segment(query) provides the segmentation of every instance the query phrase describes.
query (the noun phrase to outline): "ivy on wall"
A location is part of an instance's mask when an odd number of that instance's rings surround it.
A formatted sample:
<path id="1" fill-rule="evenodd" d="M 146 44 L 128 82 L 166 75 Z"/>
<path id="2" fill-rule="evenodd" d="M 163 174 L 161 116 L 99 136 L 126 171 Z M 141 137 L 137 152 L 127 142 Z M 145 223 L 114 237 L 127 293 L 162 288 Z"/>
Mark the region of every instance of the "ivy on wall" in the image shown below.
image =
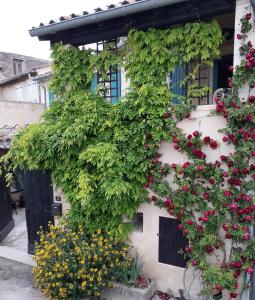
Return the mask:
<path id="1" fill-rule="evenodd" d="M 124 48 L 119 51 L 111 51 L 111 44 L 97 56 L 92 50 L 79 50 L 70 46 L 56 45 L 52 52 L 53 64 L 53 77 L 51 89 L 57 99 L 44 115 L 40 124 L 31 125 L 16 136 L 5 160 L 11 168 L 51 170 L 54 183 L 61 188 L 71 205 L 69 216 L 72 224 L 83 224 L 87 231 L 92 232 L 99 228 L 105 228 L 113 230 L 120 235 L 125 235 L 131 228 L 130 224 L 122 221 L 123 215 L 131 217 L 141 203 L 147 200 L 149 194 L 143 187 L 147 179 L 147 173 L 151 165 L 151 159 L 156 153 L 162 139 L 172 140 L 168 133 L 169 129 L 176 131 L 175 119 L 167 118 L 169 106 L 177 111 L 177 116 L 182 117 L 182 111 L 191 111 L 192 83 L 201 63 L 212 65 L 213 60 L 220 57 L 219 47 L 222 41 L 222 34 L 219 26 L 215 21 L 188 24 L 167 30 L 131 31 Z M 104 77 L 109 67 L 117 64 L 125 69 L 130 83 L 129 90 L 121 102 L 114 105 L 105 102 L 99 93 L 91 94 L 91 82 L 95 72 L 100 72 Z M 167 76 L 176 66 L 192 61 L 198 62 L 192 73 L 187 75 L 191 87 L 187 98 L 180 99 L 183 104 L 177 107 L 172 105 L 173 94 L 166 83 Z M 203 87 L 200 92 L 208 92 L 208 87 Z"/>
<path id="2" fill-rule="evenodd" d="M 111 51 L 111 44 L 97 56 L 92 50 L 79 50 L 75 48 L 58 45 L 53 49 L 53 78 L 51 88 L 57 99 L 44 115 L 40 124 L 31 125 L 17 134 L 5 159 L 10 169 L 50 170 L 55 184 L 61 188 L 71 205 L 69 220 L 73 226 L 83 225 L 87 232 L 95 232 L 99 227 L 112 230 L 121 237 L 126 236 L 132 225 L 123 221 L 123 216 L 132 217 L 141 203 L 148 200 L 148 187 L 156 194 L 150 199 L 158 206 L 166 208 L 170 214 L 181 220 L 180 228 L 190 241 L 190 245 L 184 249 L 185 255 L 189 256 L 191 264 L 200 272 L 204 285 L 203 293 L 207 295 L 221 294 L 222 290 L 227 290 L 232 298 L 237 297 L 238 279 L 242 273 L 251 274 L 254 261 L 255 242 L 251 235 L 249 226 L 254 219 L 255 207 L 251 192 L 254 188 L 254 165 L 250 157 L 254 155 L 254 98 L 250 95 L 247 103 L 241 103 L 238 97 L 238 90 L 247 81 L 250 85 L 250 89 L 254 88 L 254 49 L 250 42 L 245 43 L 245 36 L 249 29 L 249 21 L 245 16 L 240 37 L 243 41 L 242 49 L 245 59 L 235 71 L 233 78 L 233 93 L 220 96 L 217 100 L 217 112 L 227 118 L 228 124 L 224 141 L 236 145 L 236 152 L 212 164 L 206 163 L 206 156 L 202 149 L 205 144 L 215 150 L 219 143 L 209 137 L 202 137 L 200 132 L 194 132 L 187 136 L 177 127 L 177 121 L 189 116 L 193 107 L 192 96 L 202 96 L 208 93 L 209 87 L 197 87 L 194 79 L 202 64 L 212 65 L 214 60 L 220 58 L 220 46 L 223 40 L 220 27 L 215 21 L 191 23 L 165 30 L 131 31 L 124 47 L 117 51 Z M 118 64 L 125 70 L 130 83 L 127 94 L 115 105 L 108 104 L 100 94 L 100 85 L 95 93 L 91 93 L 91 82 L 96 71 L 106 77 L 107 69 Z M 187 86 L 187 96 L 179 96 L 179 105 L 173 105 L 174 95 L 166 82 L 167 75 L 177 67 L 191 62 L 195 63 L 192 72 L 179 84 Z M 158 148 L 162 140 L 173 142 L 176 150 L 186 152 L 191 160 L 182 165 L 162 165 Z M 174 179 L 177 189 L 173 189 L 164 178 L 170 173 L 174 174 Z M 226 239 L 230 241 L 231 247 L 230 255 L 226 249 Z M 208 260 L 208 256 L 216 257 L 216 263 L 212 265 Z"/>

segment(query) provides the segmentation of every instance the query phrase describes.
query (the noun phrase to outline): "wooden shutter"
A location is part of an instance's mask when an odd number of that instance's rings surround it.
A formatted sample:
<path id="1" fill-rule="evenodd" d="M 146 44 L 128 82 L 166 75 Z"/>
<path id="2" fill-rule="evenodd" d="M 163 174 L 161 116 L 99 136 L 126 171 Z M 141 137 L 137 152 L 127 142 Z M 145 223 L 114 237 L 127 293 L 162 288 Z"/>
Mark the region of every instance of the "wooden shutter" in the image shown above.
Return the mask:
<path id="1" fill-rule="evenodd" d="M 172 73 L 170 77 L 171 85 L 171 89 L 174 94 L 176 95 L 178 95 L 174 97 L 173 102 L 176 104 L 180 103 L 180 99 L 177 97 L 180 96 L 185 96 L 186 92 L 186 90 L 184 86 L 181 86 L 181 82 L 185 79 L 186 73 L 186 66 L 177 66 L 175 70 Z"/>
<path id="2" fill-rule="evenodd" d="M 186 266 L 186 262 L 184 258 L 178 251 L 182 249 L 189 244 L 188 239 L 184 237 L 182 233 L 178 228 L 179 221 L 175 219 L 163 217 L 159 217 L 159 241 L 158 262 L 185 268 Z"/>

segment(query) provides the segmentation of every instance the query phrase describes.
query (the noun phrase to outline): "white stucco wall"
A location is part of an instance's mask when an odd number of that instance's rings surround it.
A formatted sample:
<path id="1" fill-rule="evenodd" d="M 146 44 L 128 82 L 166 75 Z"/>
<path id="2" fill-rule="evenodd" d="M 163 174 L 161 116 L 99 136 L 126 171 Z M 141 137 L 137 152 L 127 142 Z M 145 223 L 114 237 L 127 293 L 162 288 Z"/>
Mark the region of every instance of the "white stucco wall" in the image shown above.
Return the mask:
<path id="1" fill-rule="evenodd" d="M 151 204 L 141 204 L 141 206 L 138 211 L 143 213 L 143 232 L 133 232 L 130 238 L 133 245 L 137 250 L 140 257 L 144 262 L 144 272 L 148 277 L 157 280 L 158 289 L 165 291 L 170 288 L 177 296 L 179 289 L 183 289 L 183 277 L 184 269 L 177 267 L 160 263 L 158 261 L 158 244 L 159 222 L 159 217 L 171 217 L 164 209 L 160 209 Z M 203 150 L 207 155 L 207 162 L 215 161 L 216 159 L 220 160 L 220 155 L 227 155 L 234 150 L 232 146 L 228 146 L 222 142 L 223 135 L 217 131 L 226 126 L 225 119 L 220 116 L 210 116 L 210 110 L 214 109 L 214 105 L 198 107 L 196 111 L 192 112 L 191 118 L 180 122 L 178 126 L 187 134 L 191 133 L 196 130 L 202 132 L 204 136 L 209 136 L 218 141 L 220 145 L 217 150 L 212 150 L 205 146 Z M 183 163 L 189 159 L 183 154 L 176 151 L 170 143 L 162 142 L 158 152 L 163 154 L 161 160 L 165 163 Z M 249 0 L 237 0 L 236 5 L 235 35 L 240 32 L 240 18 L 247 13 L 252 11 Z M 235 37 L 234 54 L 234 65 L 240 64 L 240 58 L 239 51 L 240 43 Z M 195 295 L 200 289 L 200 284 L 197 278 L 192 285 L 191 292 L 195 300 L 200 299 Z M 247 100 L 248 92 L 248 88 L 246 85 L 241 91 L 241 97 Z M 248 39 L 255 43 L 255 25 L 249 34 Z M 187 275 L 187 283 L 192 279 L 192 269 Z M 248 293 L 243 295 L 242 300 L 249 300 Z M 229 296 L 225 295 L 223 299 L 229 299 Z"/>
<path id="2" fill-rule="evenodd" d="M 158 244 L 159 222 L 159 217 L 171 217 L 165 209 L 160 209 L 151 204 L 141 204 L 141 206 L 138 211 L 143 213 L 144 223 L 143 228 L 143 232 L 133 232 L 130 238 L 134 247 L 136 248 L 141 259 L 144 263 L 144 272 L 148 277 L 156 280 L 159 289 L 165 291 L 170 288 L 178 296 L 178 289 L 184 289 L 183 280 L 184 269 L 170 265 L 164 264 L 158 262 Z M 199 106 L 196 111 L 192 112 L 190 119 L 186 119 L 178 124 L 178 127 L 182 128 L 185 134 L 189 134 L 196 130 L 202 132 L 204 137 L 208 135 L 219 142 L 220 145 L 215 151 L 205 145 L 203 150 L 207 155 L 207 162 L 212 162 L 217 159 L 220 160 L 220 155 L 227 155 L 234 150 L 232 146 L 227 146 L 222 140 L 223 134 L 219 133 L 218 130 L 225 127 L 226 123 L 225 119 L 220 116 L 211 116 L 211 111 L 215 109 L 215 105 L 209 105 L 207 106 Z M 162 155 L 161 160 L 164 163 L 183 163 L 189 160 L 185 154 L 177 151 L 173 148 L 173 144 L 166 142 L 162 142 L 159 151 Z M 194 297 L 193 299 L 198 299 L 196 294 L 200 289 L 200 285 L 199 280 L 195 280 L 192 286 L 191 291 Z M 187 283 L 191 282 L 193 270 L 190 270 L 187 274 Z"/>
<path id="3" fill-rule="evenodd" d="M 15 126 L 16 124 L 20 125 L 24 125 L 32 123 L 35 123 L 39 121 L 42 114 L 45 109 L 45 105 L 43 104 L 37 104 L 24 102 L 2 101 L 0 99 L 0 127 L 7 125 L 10 126 Z"/>

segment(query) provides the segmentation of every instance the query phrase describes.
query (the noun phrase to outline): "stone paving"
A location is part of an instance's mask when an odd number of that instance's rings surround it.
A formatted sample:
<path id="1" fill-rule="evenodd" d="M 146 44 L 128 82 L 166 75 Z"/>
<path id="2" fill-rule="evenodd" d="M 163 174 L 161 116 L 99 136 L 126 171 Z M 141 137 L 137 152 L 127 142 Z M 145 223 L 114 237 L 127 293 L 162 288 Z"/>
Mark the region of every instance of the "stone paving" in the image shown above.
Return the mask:
<path id="1" fill-rule="evenodd" d="M 13 216 L 15 224 L 15 226 L 13 229 L 0 245 L 5 246 L 7 246 L 18 250 L 21 251 L 27 252 L 28 243 L 27 232 L 26 223 L 25 210 L 26 209 L 22 208 L 23 209 L 17 208 L 17 216 L 14 212 Z"/>
<path id="2" fill-rule="evenodd" d="M 0 258 L 0 300 L 47 300 L 42 294 L 39 290 L 34 287 L 34 282 L 32 274 L 32 267 L 21 263 L 12 261 L 4 258 Z"/>

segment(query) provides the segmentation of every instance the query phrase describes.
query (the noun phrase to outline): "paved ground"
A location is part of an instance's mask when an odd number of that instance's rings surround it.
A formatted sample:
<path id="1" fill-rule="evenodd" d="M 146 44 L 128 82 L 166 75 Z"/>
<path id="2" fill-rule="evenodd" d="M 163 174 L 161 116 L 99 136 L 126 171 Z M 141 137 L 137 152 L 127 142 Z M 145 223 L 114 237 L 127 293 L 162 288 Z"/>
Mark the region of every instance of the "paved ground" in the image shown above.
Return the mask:
<path id="1" fill-rule="evenodd" d="M 42 295 L 40 291 L 34 287 L 34 283 L 32 273 L 32 268 L 31 266 L 12 261 L 4 258 L 0 258 L 0 300 L 46 300 L 46 298 Z"/>
<path id="2" fill-rule="evenodd" d="M 14 211 L 13 217 L 15 224 L 14 228 L 4 240 L 1 244 L 3 246 L 7 246 L 18 250 L 21 251 L 27 252 L 28 243 L 27 232 L 26 223 L 25 210 L 26 209 L 22 208 L 23 209 L 17 208 L 17 216 Z"/>

